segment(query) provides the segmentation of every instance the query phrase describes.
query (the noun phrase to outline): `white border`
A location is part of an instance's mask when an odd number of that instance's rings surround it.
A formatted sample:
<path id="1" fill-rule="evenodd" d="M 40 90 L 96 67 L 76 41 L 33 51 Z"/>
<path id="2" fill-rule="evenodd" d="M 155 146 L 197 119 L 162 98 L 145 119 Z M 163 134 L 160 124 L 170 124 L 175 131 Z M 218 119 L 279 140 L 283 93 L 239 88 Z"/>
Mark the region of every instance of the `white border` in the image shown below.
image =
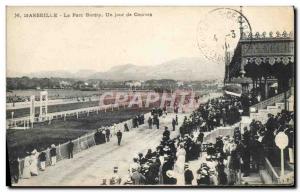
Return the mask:
<path id="1" fill-rule="evenodd" d="M 271 6 L 290 5 L 294 5 L 298 10 L 298 16 L 299 14 L 300 4 L 300 0 L 288 0 L 284 1 L 280 0 L 247 0 L 249 1 L 243 0 L 242 1 L 236 0 L 231 0 L 227 1 L 223 0 L 210 0 L 206 1 L 184 0 L 115 0 L 46 0 L 23 0 L 25 1 L 17 0 L 0 0 L 0 48 L 1 46 L 0 57 L 1 60 L 0 65 L 0 90 L 1 94 L 0 101 L 0 108 L 1 112 L 0 119 L 0 125 L 2 125 L 0 131 L 0 139 L 1 143 L 0 148 L 0 155 L 1 153 L 0 164 L 1 168 L 0 175 L 0 191 L 4 191 L 2 192 L 13 190 L 6 187 L 6 180 L 3 178 L 6 178 L 6 162 L 5 157 L 6 152 L 5 147 L 6 143 L 5 118 L 6 113 L 5 108 L 5 69 L 6 62 L 5 59 L 5 8 L 8 5 L 26 5 L 67 5 L 65 6 L 72 5 L 118 5 L 122 6 L 141 5 L 147 6 L 145 5 L 167 6 L 165 5 L 176 6 L 184 5 L 193 6 L 225 6 L 234 5 L 241 6 L 239 5 L 248 6 L 261 6 L 266 5 Z M 35 191 L 53 191 L 50 189 L 35 189 Z M 297 21 L 297 27 L 296 31 L 299 32 L 299 18 Z M 34 189 L 22 189 L 22 191 L 31 191 Z M 297 138 L 300 139 L 299 134 L 300 130 L 298 128 L 297 133 L 298 131 Z M 80 191 L 88 191 L 92 189 L 80 189 Z M 297 90 L 299 90 L 300 84 L 298 81 L 297 84 Z M 297 74 L 299 74 L 300 67 L 298 65 L 297 70 Z M 62 191 L 67 189 L 57 189 L 54 191 Z M 298 123 L 299 126 L 299 112 L 297 115 Z M 286 191 L 289 189 L 279 189 L 282 191 Z M 297 51 L 297 57 L 299 54 L 299 47 Z M 174 189 L 168 189 L 168 191 L 174 191 Z M 135 190 L 138 191 L 147 191 L 145 190 Z M 297 175 L 299 174 L 299 170 L 297 170 Z M 258 188 L 253 189 L 258 191 Z M 202 190 L 208 190 L 207 188 Z M 298 46 L 298 39 L 297 44 Z"/>

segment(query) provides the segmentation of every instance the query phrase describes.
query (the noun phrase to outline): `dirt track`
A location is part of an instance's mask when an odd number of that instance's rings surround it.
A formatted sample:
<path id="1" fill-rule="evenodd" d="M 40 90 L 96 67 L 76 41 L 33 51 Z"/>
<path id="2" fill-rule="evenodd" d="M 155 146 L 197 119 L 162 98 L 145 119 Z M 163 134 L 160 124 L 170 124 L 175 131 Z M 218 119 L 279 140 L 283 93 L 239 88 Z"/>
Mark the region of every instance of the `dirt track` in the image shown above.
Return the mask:
<path id="1" fill-rule="evenodd" d="M 164 125 L 171 128 L 171 119 L 176 116 L 173 114 L 169 114 L 165 119 L 161 117 L 160 129 L 153 128 L 149 130 L 147 125 L 140 126 L 139 128 L 133 129 L 128 133 L 124 133 L 121 146 L 118 146 L 116 137 L 112 138 L 111 142 L 93 147 L 80 153 L 75 155 L 73 159 L 69 160 L 65 160 L 58 162 L 56 166 L 48 167 L 45 172 L 41 172 L 38 176 L 27 179 L 20 180 L 17 186 L 78 186 L 99 186 L 101 183 L 103 178 L 109 178 L 112 173 L 114 166 L 118 166 L 121 177 L 126 175 L 129 165 L 134 157 L 138 152 L 142 152 L 145 154 L 148 148 L 152 148 L 153 151 L 159 143 L 161 139 Z M 185 114 L 178 114 L 179 124 L 182 123 Z M 172 136 L 178 135 L 178 126 L 176 131 L 172 132 Z"/>

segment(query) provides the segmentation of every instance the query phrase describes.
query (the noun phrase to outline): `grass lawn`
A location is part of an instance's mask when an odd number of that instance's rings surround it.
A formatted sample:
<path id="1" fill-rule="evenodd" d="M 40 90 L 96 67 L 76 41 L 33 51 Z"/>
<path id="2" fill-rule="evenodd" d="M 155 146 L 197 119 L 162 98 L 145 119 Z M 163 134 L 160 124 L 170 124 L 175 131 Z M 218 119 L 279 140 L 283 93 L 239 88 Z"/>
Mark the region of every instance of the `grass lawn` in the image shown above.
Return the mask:
<path id="1" fill-rule="evenodd" d="M 43 123 L 35 124 L 34 128 L 26 130 L 7 130 L 7 145 L 9 156 L 12 157 L 16 155 L 20 157 L 24 157 L 26 150 L 32 151 L 35 147 L 39 151 L 48 147 L 52 144 L 57 144 L 66 142 L 70 139 L 74 139 L 79 137 L 96 129 L 105 126 L 110 126 L 117 123 L 130 119 L 135 116 L 139 114 L 149 112 L 151 109 L 123 109 L 111 111 L 106 112 L 102 111 L 97 115 L 96 113 L 92 113 L 88 116 L 82 114 L 77 120 L 75 115 L 75 117 L 67 117 L 67 121 L 59 120 L 52 121 L 50 125 L 47 123 Z"/>

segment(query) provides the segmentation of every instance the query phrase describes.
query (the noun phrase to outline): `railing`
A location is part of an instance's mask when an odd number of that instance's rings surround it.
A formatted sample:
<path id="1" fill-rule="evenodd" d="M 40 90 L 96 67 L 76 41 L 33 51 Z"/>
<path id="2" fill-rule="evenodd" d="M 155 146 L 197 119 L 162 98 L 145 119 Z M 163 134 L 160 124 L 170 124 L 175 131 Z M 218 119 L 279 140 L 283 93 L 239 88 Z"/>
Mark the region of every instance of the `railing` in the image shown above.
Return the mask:
<path id="1" fill-rule="evenodd" d="M 69 104 L 74 103 L 85 102 L 98 101 L 99 99 L 100 98 L 96 96 L 92 96 L 87 99 L 78 101 L 77 98 L 72 98 L 60 99 L 48 100 L 48 106 L 52 105 Z M 12 110 L 24 108 L 30 108 L 31 103 L 29 102 L 31 101 L 25 101 L 25 102 L 7 103 L 6 104 L 6 109 L 8 110 Z M 40 106 L 40 102 L 38 101 L 36 101 L 35 104 L 36 107 L 38 107 Z"/>
<path id="2" fill-rule="evenodd" d="M 123 102 L 125 103 L 121 103 L 118 105 L 110 104 L 102 106 L 99 106 L 84 108 L 77 109 L 64 111 L 58 112 L 48 113 L 45 117 L 41 119 L 42 118 L 35 117 L 33 122 L 39 122 L 50 121 L 54 119 L 65 118 L 71 116 L 75 116 L 82 113 L 86 113 L 88 114 L 91 112 L 96 112 L 109 110 L 109 109 L 114 110 L 114 108 L 118 108 L 119 109 L 121 107 L 125 108 L 129 103 L 130 102 Z M 7 119 L 6 121 L 7 129 L 13 128 L 19 126 L 30 127 L 31 120 L 30 116 L 27 116 L 25 117 L 16 118 L 12 119 Z"/>
<path id="3" fill-rule="evenodd" d="M 270 162 L 266 156 L 264 159 L 264 165 L 266 166 L 264 166 L 267 172 L 270 176 L 272 180 L 273 185 L 274 184 L 278 184 L 279 182 L 280 177 L 278 175 L 276 171 L 273 167 L 271 163 Z"/>
<path id="4" fill-rule="evenodd" d="M 253 111 L 254 108 L 256 112 L 260 109 L 263 109 L 267 107 L 268 106 L 275 105 L 273 104 L 281 101 L 285 98 L 285 93 L 287 98 L 288 97 L 289 97 L 291 93 L 291 90 L 289 90 L 287 91 L 282 93 L 267 99 L 256 104 L 249 107 L 249 110 L 250 112 Z"/>

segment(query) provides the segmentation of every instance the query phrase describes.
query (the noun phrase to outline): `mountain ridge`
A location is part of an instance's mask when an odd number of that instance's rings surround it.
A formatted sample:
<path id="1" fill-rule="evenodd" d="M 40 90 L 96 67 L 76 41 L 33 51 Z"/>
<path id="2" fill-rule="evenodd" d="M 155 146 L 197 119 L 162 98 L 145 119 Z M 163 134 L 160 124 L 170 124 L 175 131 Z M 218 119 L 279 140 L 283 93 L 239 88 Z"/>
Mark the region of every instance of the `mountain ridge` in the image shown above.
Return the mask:
<path id="1" fill-rule="evenodd" d="M 103 72 L 96 72 L 92 70 L 86 69 L 80 70 L 73 73 L 66 70 L 43 71 L 35 73 L 30 73 L 21 76 L 35 77 L 39 78 L 62 77 L 66 78 L 89 79 L 118 80 L 138 80 L 161 79 L 188 80 L 203 80 L 222 79 L 224 76 L 225 68 L 226 67 L 215 63 L 204 61 L 203 59 L 196 57 L 186 58 L 182 57 L 184 58 L 180 58 L 164 62 L 158 65 L 149 66 L 142 66 L 129 63 L 112 67 L 112 68 L 107 71 Z"/>

